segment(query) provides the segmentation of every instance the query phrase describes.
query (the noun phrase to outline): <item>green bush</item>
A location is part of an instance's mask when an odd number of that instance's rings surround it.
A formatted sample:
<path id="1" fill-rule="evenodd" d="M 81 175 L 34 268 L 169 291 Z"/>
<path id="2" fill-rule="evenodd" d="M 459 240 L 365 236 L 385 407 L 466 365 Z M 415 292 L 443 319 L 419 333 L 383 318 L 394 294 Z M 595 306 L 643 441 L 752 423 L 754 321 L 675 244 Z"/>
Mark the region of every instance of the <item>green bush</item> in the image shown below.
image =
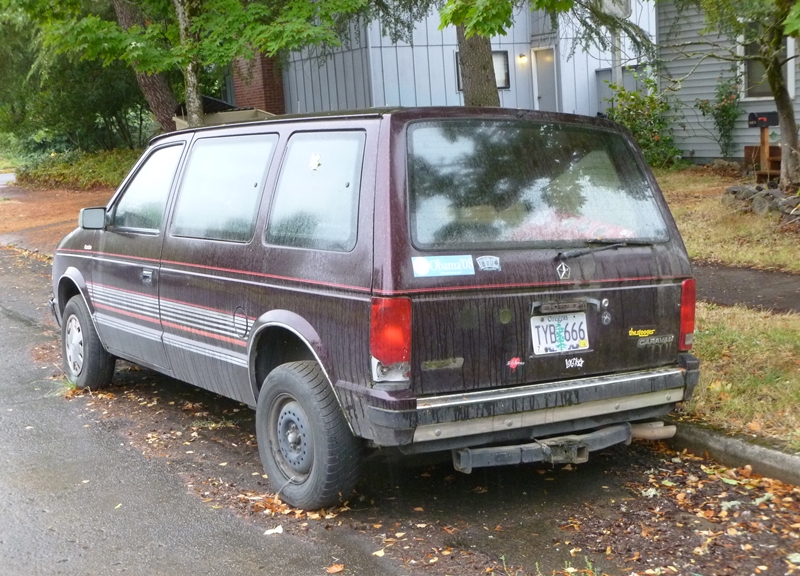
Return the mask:
<path id="1" fill-rule="evenodd" d="M 613 83 L 608 86 L 614 91 L 613 107 L 608 110 L 608 117 L 624 126 L 630 131 L 642 150 L 649 165 L 658 168 L 670 166 L 681 160 L 682 152 L 675 147 L 668 115 L 678 110 L 678 106 L 664 92 L 659 92 L 656 80 L 648 75 L 635 76 L 644 84 L 644 91 L 630 91 Z"/>
<path id="2" fill-rule="evenodd" d="M 55 153 L 29 161 L 18 169 L 16 178 L 17 182 L 45 188 L 62 188 L 82 190 L 101 188 L 113 188 L 118 186 L 140 155 L 142 151 L 123 149 L 90 153 L 72 151 L 59 154 Z"/>
<path id="3" fill-rule="evenodd" d="M 733 76 L 727 78 L 721 77 L 717 79 L 716 98 L 713 102 L 707 99 L 696 101 L 695 107 L 705 116 L 711 116 L 718 134 L 716 138 L 724 158 L 730 158 L 734 140 L 733 133 L 737 119 L 743 112 L 740 106 L 739 78 L 734 67 L 732 71 Z"/>

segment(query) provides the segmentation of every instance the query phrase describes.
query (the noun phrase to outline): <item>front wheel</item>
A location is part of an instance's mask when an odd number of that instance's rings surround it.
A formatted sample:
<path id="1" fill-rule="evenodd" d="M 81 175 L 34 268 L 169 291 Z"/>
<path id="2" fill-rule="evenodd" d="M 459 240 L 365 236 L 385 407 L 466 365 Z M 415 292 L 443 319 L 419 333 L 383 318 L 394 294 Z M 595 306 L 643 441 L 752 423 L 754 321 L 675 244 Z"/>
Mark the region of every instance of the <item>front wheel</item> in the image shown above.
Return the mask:
<path id="1" fill-rule="evenodd" d="M 281 365 L 268 375 L 261 389 L 256 414 L 257 437 L 260 456 L 271 485 L 285 502 L 300 509 L 314 509 L 330 506 L 344 500 L 352 491 L 357 480 L 360 457 L 360 443 L 352 434 L 330 386 L 319 365 L 311 360 Z"/>
<path id="2" fill-rule="evenodd" d="M 96 390 L 106 387 L 111 381 L 115 367 L 115 358 L 106 351 L 100 341 L 91 319 L 90 314 L 81 296 L 77 295 L 70 299 L 64 309 L 62 320 L 62 352 L 65 375 L 69 381 L 81 389 L 87 388 Z"/>

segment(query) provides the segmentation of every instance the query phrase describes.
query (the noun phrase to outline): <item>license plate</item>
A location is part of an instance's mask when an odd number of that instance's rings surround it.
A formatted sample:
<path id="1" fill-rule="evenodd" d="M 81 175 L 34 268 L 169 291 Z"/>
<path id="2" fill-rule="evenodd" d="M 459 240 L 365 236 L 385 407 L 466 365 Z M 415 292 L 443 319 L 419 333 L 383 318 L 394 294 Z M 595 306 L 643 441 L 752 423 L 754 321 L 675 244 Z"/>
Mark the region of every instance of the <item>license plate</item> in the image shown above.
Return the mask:
<path id="1" fill-rule="evenodd" d="M 533 341 L 534 354 L 539 355 L 570 352 L 589 348 L 588 332 L 586 322 L 586 315 L 585 312 L 558 314 L 531 317 L 531 325 Z"/>

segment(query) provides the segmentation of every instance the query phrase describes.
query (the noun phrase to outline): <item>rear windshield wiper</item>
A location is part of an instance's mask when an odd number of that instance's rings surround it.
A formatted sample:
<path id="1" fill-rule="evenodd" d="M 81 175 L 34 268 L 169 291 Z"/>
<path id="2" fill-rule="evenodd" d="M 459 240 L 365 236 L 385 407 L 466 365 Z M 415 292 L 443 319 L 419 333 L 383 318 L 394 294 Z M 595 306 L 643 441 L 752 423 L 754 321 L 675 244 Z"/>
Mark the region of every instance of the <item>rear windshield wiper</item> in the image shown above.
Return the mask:
<path id="1" fill-rule="evenodd" d="M 596 238 L 594 239 L 587 239 L 585 243 L 594 244 L 602 244 L 602 246 L 594 247 L 587 247 L 570 250 L 558 253 L 556 260 L 563 260 L 601 251 L 629 246 L 634 246 L 649 245 L 653 243 L 645 240 L 630 240 L 604 239 Z"/>

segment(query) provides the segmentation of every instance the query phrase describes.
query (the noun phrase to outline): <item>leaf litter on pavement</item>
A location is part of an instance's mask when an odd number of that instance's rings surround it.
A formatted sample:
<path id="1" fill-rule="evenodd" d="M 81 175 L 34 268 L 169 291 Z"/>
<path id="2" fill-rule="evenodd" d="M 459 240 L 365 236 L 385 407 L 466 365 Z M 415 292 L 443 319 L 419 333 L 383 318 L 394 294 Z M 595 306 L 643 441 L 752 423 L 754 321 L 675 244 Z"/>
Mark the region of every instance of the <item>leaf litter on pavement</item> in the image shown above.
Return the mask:
<path id="1" fill-rule="evenodd" d="M 611 475 L 619 475 L 629 495 L 606 502 L 602 512 L 578 501 L 572 506 L 553 510 L 563 537 L 552 545 L 563 549 L 573 563 L 567 569 L 550 566 L 544 569 L 485 551 L 481 535 L 495 534 L 508 538 L 524 538 L 505 525 L 483 525 L 480 520 L 429 511 L 431 497 L 411 501 L 404 511 L 388 505 L 398 498 L 408 500 L 409 494 L 381 491 L 356 494 L 335 508 L 312 511 L 295 509 L 270 492 L 258 457 L 252 409 L 209 393 L 123 364 L 116 377 L 122 384 L 103 391 L 73 396 L 84 401 L 89 416 L 117 422 L 114 428 L 147 458 L 161 458 L 185 477 L 198 496 L 214 508 L 227 508 L 271 531 L 280 526 L 284 533 L 313 536 L 318 530 L 353 530 L 371 541 L 376 558 L 402 565 L 413 573 L 448 574 L 612 574 L 800 574 L 800 489 L 754 474 L 749 468 L 729 469 L 689 453 L 676 453 L 660 444 L 635 444 L 619 454 L 626 454 L 624 464 L 609 456 L 605 465 Z M 492 493 L 490 485 L 455 474 L 447 465 L 420 470 L 417 483 L 438 483 L 446 493 L 456 486 L 465 487 L 462 498 L 478 502 Z M 531 467 L 531 476 L 554 481 L 554 472 Z M 320 572 L 334 567 L 348 573 L 346 564 L 321 560 Z M 560 468 L 562 474 L 580 474 L 580 465 Z M 516 512 L 522 519 L 527 511 L 520 506 Z M 492 474 L 507 474 L 499 467 Z M 276 531 L 265 537 L 277 538 Z"/>
<path id="2" fill-rule="evenodd" d="M 800 488 L 754 474 L 750 466 L 739 468 L 726 468 L 685 451 L 677 453 L 659 444 L 656 448 L 660 456 L 658 466 L 643 470 L 640 479 L 626 483 L 631 496 L 611 503 L 616 515 L 610 522 L 599 518 L 589 509 L 572 517 L 562 526 L 572 543 L 619 566 L 627 574 L 800 574 Z"/>

